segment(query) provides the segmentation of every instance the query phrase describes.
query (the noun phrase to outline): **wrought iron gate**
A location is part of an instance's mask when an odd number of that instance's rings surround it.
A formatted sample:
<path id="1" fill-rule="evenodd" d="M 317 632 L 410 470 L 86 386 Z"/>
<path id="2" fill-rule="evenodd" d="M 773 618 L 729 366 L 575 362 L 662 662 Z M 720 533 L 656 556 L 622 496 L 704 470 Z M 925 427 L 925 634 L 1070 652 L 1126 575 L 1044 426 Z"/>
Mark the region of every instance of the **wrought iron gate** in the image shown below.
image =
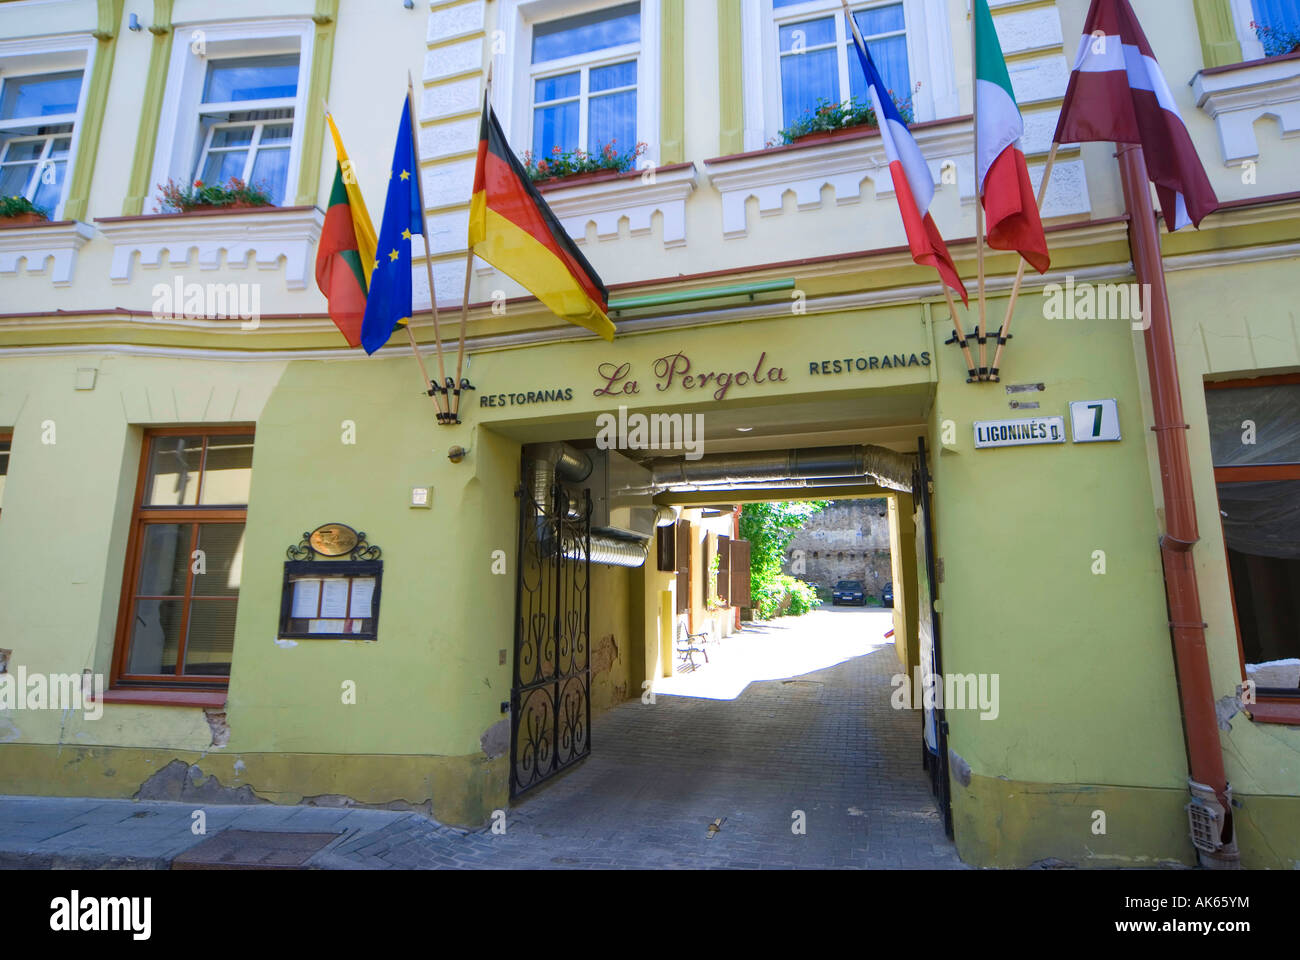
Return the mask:
<path id="1" fill-rule="evenodd" d="M 943 677 L 939 622 L 936 616 L 934 603 L 937 598 L 937 584 L 933 547 L 930 481 L 925 440 L 922 436 L 918 441 L 918 456 L 913 475 L 913 483 L 918 569 L 918 614 L 920 668 L 934 677 Z M 922 765 L 929 773 L 932 790 L 944 819 L 945 832 L 949 839 L 953 838 L 947 738 L 948 726 L 942 703 L 935 708 L 922 708 Z M 939 679 L 940 690 L 943 682 Z"/>
<path id="2" fill-rule="evenodd" d="M 519 494 L 520 515 L 513 683 L 511 697 L 511 768 L 510 793 L 512 800 L 590 754 L 590 491 L 578 500 L 558 481 L 549 488 L 549 503 L 537 503 L 525 462 Z"/>

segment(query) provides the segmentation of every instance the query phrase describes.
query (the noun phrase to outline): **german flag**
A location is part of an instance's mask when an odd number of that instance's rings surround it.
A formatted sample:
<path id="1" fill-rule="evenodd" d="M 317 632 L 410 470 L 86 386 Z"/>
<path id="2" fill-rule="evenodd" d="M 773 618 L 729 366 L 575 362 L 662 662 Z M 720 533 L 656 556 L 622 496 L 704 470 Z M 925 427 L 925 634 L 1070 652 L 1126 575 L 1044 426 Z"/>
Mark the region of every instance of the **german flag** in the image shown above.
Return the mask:
<path id="1" fill-rule="evenodd" d="M 359 347 L 371 272 L 375 257 L 376 235 L 349 160 L 332 117 L 326 116 L 334 142 L 338 161 L 328 207 L 318 246 L 316 273 L 318 287 L 327 299 L 329 315 L 351 347 Z"/>
<path id="2" fill-rule="evenodd" d="M 519 159 L 514 155 L 488 102 L 484 104 L 467 242 L 476 255 L 518 282 L 558 316 L 612 341 L 616 330 L 608 315 L 608 290 L 533 185 Z"/>

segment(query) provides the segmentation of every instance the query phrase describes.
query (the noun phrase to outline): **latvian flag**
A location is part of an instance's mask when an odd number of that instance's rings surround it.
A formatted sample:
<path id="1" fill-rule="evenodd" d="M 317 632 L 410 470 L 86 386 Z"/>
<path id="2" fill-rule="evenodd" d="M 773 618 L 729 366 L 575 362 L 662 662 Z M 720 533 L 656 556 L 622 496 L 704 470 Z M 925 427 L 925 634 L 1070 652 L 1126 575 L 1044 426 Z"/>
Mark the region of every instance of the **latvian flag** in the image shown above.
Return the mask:
<path id="1" fill-rule="evenodd" d="M 872 106 L 876 116 L 903 222 L 914 262 L 934 267 L 938 271 L 943 283 L 960 293 L 963 303 L 967 303 L 967 293 L 944 242 L 928 210 L 935 192 L 933 179 L 924 157 L 897 109 L 868 52 L 855 35 L 855 46 L 862 65 Z"/>
<path id="2" fill-rule="evenodd" d="M 469 221 L 468 244 L 475 254 L 521 284 L 556 315 L 612 341 L 616 330 L 608 315 L 608 294 L 605 286 L 532 183 L 519 159 L 514 155 L 490 105 L 485 100 Z"/>
<path id="3" fill-rule="evenodd" d="M 975 0 L 976 52 L 976 86 L 978 134 L 978 178 L 980 195 L 987 218 L 988 245 L 997 249 L 1018 251 L 1039 273 L 1045 273 L 1050 265 L 1049 252 L 1025 158 L 1019 144 L 1024 128 L 987 0 Z"/>
<path id="4" fill-rule="evenodd" d="M 1054 139 L 1058 143 L 1105 141 L 1142 145 L 1149 179 L 1155 184 L 1167 227 L 1171 232 L 1189 224 L 1198 226 L 1204 217 L 1218 208 L 1218 201 L 1201 164 L 1171 92 L 1128 0 L 1092 0 Z"/>

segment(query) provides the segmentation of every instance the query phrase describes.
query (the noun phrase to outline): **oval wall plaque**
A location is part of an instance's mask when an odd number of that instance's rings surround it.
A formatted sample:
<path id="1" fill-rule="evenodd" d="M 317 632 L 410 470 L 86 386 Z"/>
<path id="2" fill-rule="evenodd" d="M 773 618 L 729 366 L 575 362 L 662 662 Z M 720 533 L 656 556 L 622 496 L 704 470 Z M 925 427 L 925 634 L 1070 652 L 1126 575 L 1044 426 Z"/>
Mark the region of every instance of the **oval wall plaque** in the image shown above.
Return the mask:
<path id="1" fill-rule="evenodd" d="M 312 549 L 322 556 L 335 557 L 350 553 L 358 545 L 358 534 L 349 526 L 337 522 L 317 527 L 310 535 L 309 542 Z"/>

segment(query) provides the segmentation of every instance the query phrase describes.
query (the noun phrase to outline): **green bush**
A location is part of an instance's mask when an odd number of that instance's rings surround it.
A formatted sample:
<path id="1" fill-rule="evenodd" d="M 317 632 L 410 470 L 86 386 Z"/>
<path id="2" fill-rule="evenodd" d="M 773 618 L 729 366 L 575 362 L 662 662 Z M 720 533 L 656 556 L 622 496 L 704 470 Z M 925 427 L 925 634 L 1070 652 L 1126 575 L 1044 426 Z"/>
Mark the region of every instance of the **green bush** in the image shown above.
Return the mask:
<path id="1" fill-rule="evenodd" d="M 780 574 L 762 586 L 752 597 L 754 611 L 757 619 L 766 620 L 779 616 L 797 616 L 805 614 L 821 605 L 822 601 L 818 595 L 815 587 L 803 581 L 785 574 Z"/>

